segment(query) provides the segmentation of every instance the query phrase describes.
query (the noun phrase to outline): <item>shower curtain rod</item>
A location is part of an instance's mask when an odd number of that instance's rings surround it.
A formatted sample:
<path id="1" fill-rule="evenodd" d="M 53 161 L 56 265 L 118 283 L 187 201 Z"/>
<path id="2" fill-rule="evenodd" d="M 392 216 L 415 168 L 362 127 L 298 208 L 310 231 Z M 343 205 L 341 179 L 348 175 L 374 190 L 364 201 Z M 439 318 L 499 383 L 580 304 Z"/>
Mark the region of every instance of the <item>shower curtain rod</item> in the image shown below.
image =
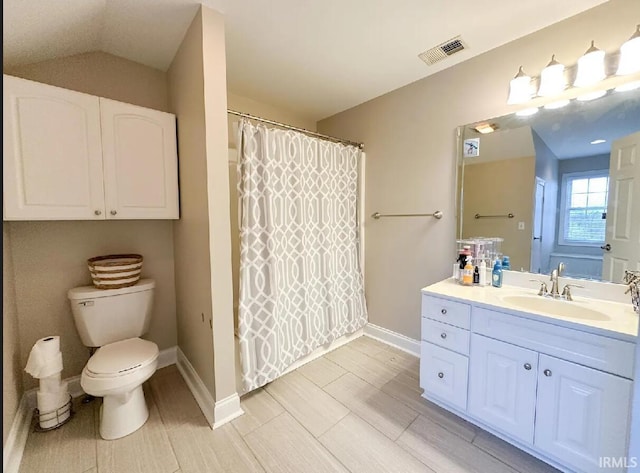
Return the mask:
<path id="1" fill-rule="evenodd" d="M 300 132 L 306 134 L 326 139 L 332 141 L 355 146 L 360 149 L 364 149 L 364 144 L 338 138 L 326 135 L 278 122 L 244 113 L 229 109 L 227 109 L 227 113 L 238 116 L 270 124 L 284 128 Z"/>

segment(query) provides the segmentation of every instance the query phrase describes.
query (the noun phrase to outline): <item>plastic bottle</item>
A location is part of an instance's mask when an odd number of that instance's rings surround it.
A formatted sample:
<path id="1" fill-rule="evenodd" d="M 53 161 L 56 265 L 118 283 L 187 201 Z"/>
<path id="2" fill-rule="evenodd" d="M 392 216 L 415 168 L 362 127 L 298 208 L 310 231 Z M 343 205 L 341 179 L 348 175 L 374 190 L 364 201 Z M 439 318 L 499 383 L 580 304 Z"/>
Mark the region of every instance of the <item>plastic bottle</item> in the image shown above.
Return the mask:
<path id="1" fill-rule="evenodd" d="M 494 267 L 492 273 L 492 286 L 495 287 L 500 288 L 502 285 L 503 272 L 501 263 L 499 259 L 497 259 L 494 265 Z"/>
<path id="2" fill-rule="evenodd" d="M 484 259 L 480 261 L 479 272 L 479 284 L 482 286 L 486 286 L 487 282 L 487 266 L 485 261 Z"/>
<path id="3" fill-rule="evenodd" d="M 464 285 L 468 285 L 469 286 L 473 284 L 473 274 L 474 268 L 472 263 L 472 259 L 469 257 L 465 266 L 463 270 L 462 284 Z"/>
<path id="4" fill-rule="evenodd" d="M 502 267 L 503 270 L 510 270 L 510 260 L 509 256 L 505 256 L 507 255 L 503 256 Z"/>

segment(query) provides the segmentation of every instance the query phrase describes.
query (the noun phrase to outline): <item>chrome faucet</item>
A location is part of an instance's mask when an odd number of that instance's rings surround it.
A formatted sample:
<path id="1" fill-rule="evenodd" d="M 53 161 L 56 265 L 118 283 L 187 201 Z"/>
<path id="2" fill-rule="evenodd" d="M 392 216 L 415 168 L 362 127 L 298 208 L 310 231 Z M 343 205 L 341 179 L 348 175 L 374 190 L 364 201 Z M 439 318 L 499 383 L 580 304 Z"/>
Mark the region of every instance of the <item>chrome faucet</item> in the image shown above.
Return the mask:
<path id="1" fill-rule="evenodd" d="M 561 276 L 564 271 L 565 267 L 564 263 L 561 262 L 558 264 L 558 268 L 553 270 L 550 275 L 551 289 L 549 295 L 555 299 L 560 298 L 560 295 L 558 281 L 558 277 Z"/>

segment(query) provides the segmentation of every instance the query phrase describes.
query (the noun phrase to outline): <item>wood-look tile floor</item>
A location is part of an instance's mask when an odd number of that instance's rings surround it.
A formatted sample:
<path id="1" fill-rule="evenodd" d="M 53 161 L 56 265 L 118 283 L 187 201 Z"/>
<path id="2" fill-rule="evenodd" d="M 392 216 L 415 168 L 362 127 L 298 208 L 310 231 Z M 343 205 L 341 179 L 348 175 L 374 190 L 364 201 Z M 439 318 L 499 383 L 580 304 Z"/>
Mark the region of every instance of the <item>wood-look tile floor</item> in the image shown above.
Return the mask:
<path id="1" fill-rule="evenodd" d="M 143 427 L 127 437 L 113 441 L 102 440 L 98 433 L 100 400 L 85 404 L 77 400 L 73 420 L 59 429 L 45 433 L 30 432 L 20 469 L 20 473 L 167 473 L 264 472 L 313 473 L 336 472 L 514 473 L 551 473 L 557 470 L 423 399 L 419 385 L 419 363 L 417 358 L 370 338 L 360 338 L 243 397 L 241 401 L 245 414 L 214 431 L 210 429 L 176 367 L 172 366 L 160 370 L 143 386 L 151 417 Z"/>

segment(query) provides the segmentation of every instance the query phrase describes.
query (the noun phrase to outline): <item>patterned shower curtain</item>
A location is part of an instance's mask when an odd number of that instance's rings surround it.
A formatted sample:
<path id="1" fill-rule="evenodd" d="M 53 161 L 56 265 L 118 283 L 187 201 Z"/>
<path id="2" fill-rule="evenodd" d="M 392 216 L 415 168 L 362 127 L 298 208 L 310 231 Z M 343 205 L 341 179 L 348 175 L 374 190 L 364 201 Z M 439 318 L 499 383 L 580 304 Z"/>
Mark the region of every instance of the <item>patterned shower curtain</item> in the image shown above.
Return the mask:
<path id="1" fill-rule="evenodd" d="M 367 315 L 359 253 L 358 204 L 358 160 L 360 152 L 357 148 L 313 138 L 297 132 L 269 128 L 241 120 L 238 132 L 238 163 L 240 211 L 240 259 L 239 336 L 244 387 L 248 392 L 279 377 L 290 365 L 316 348 L 363 327 L 367 320 Z"/>

